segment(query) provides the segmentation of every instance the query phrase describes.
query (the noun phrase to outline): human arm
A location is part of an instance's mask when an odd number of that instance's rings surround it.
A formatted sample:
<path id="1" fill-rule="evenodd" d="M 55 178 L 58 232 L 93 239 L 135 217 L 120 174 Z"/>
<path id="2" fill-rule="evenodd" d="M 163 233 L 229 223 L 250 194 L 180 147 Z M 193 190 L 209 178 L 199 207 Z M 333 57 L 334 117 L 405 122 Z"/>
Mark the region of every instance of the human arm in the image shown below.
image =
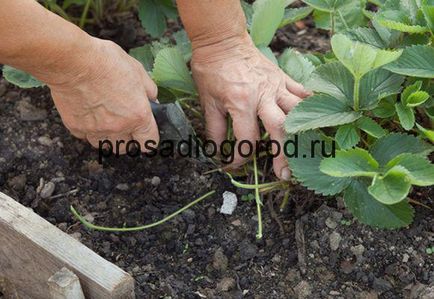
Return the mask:
<path id="1" fill-rule="evenodd" d="M 193 75 L 199 92 L 207 123 L 207 130 L 210 137 L 220 144 L 225 138 L 227 113 L 232 117 L 234 134 L 238 141 L 247 140 L 253 143 L 260 138 L 259 133 L 258 116 L 271 138 L 279 142 L 282 149 L 281 154 L 273 160 L 273 170 L 280 179 L 289 180 L 290 174 L 283 152 L 284 135 L 283 124 L 286 114 L 303 98 L 310 94 L 304 88 L 286 75 L 260 52 L 254 45 L 247 32 L 246 22 L 239 0 L 176 0 L 184 26 L 192 42 L 193 54 L 191 63 Z M 233 164 L 239 165 L 245 160 L 237 153 Z"/>
<path id="2" fill-rule="evenodd" d="M 79 28 L 47 10 L 33 0 L 1 0 L 0 5 L 0 63 L 10 65 L 27 72 L 47 84 L 51 91 L 53 99 L 66 127 L 78 138 L 86 139 L 94 146 L 98 146 L 98 141 L 104 139 L 128 141 L 133 138 L 141 143 L 150 139 L 158 142 L 158 131 L 147 98 L 156 99 L 157 88 L 139 62 L 132 58 L 114 43 L 92 37 Z M 125 152 L 125 146 L 120 147 L 121 154 Z"/>

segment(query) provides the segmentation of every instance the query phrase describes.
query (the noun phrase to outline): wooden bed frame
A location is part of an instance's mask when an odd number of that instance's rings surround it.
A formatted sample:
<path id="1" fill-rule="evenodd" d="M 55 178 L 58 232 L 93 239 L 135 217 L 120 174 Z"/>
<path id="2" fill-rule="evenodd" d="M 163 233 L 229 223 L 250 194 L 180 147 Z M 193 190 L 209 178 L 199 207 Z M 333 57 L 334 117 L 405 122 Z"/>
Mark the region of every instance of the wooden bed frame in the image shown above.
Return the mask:
<path id="1" fill-rule="evenodd" d="M 86 299 L 127 299 L 134 298 L 134 279 L 127 273 L 115 265 L 107 261 L 85 246 L 39 216 L 30 209 L 20 204 L 10 197 L 0 192 L 0 287 L 8 289 L 3 291 L 6 298 L 35 299 L 55 299 L 59 298 L 70 299 L 72 290 L 78 295 L 80 286 Z M 75 274 L 78 279 L 74 279 Z M 61 295 L 61 291 L 66 293 Z"/>

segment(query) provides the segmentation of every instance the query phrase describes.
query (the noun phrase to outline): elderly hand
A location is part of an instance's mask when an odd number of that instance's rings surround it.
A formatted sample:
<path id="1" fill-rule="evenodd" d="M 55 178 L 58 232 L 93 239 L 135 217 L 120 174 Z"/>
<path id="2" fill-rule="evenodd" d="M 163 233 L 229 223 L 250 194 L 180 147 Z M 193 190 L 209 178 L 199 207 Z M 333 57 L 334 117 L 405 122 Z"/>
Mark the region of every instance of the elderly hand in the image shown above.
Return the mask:
<path id="1" fill-rule="evenodd" d="M 69 80 L 55 80 L 58 78 L 51 78 L 47 80 L 52 94 L 53 99 L 65 125 L 75 137 L 86 139 L 95 147 L 99 147 L 99 142 L 107 139 L 112 142 L 114 152 L 116 148 L 116 142 L 124 139 L 125 143 L 119 145 L 119 153 L 123 155 L 126 151 L 126 143 L 133 139 L 139 142 L 143 151 L 143 145 L 146 140 L 153 140 L 158 143 L 159 135 L 156 123 L 152 114 L 148 99 L 157 99 L 157 88 L 140 63 L 129 55 L 113 42 L 92 38 L 92 45 L 85 57 L 80 58 L 81 65 L 71 65 L 71 74 L 78 74 Z"/>
<path id="2" fill-rule="evenodd" d="M 202 106 L 205 112 L 208 134 L 218 144 L 224 140 L 226 135 L 226 118 L 227 112 L 232 117 L 234 134 L 238 142 L 242 140 L 248 140 L 254 145 L 259 138 L 258 115 L 272 140 L 278 141 L 281 146 L 280 156 L 274 158 L 273 167 L 275 174 L 281 179 L 290 180 L 290 172 L 283 152 L 284 134 L 283 125 L 285 116 L 297 103 L 310 94 L 303 86 L 290 78 L 259 51 L 253 44 L 247 33 L 243 38 L 227 39 L 223 41 L 194 49 L 191 63 L 193 75 L 199 91 Z M 236 150 L 233 166 L 241 165 L 245 161 Z M 248 152 L 248 148 L 242 145 L 243 153 Z"/>

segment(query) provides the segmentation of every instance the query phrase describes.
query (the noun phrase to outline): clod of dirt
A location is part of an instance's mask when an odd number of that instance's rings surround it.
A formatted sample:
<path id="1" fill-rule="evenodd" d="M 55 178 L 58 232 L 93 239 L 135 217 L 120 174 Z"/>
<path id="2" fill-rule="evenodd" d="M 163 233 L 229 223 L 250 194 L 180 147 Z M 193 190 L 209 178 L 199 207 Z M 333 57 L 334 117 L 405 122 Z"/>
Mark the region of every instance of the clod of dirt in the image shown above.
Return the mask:
<path id="1" fill-rule="evenodd" d="M 227 270 L 228 264 L 228 259 L 224 253 L 222 248 L 220 246 L 215 252 L 213 258 L 213 268 L 219 271 L 221 271 L 223 272 Z"/>
<path id="2" fill-rule="evenodd" d="M 17 191 L 25 190 L 24 189 L 26 185 L 27 179 L 27 178 L 25 174 L 20 174 L 22 175 L 15 176 L 8 180 L 8 186 Z"/>
<path id="3" fill-rule="evenodd" d="M 312 293 L 312 288 L 308 282 L 304 280 L 303 279 L 294 289 L 294 291 L 299 299 L 309 298 Z"/>
<path id="4" fill-rule="evenodd" d="M 47 118 L 47 111 L 44 109 L 38 108 L 34 106 L 30 103 L 28 99 L 21 99 L 17 104 L 17 109 L 20 115 L 20 119 L 24 121 L 41 121 Z"/>
<path id="5" fill-rule="evenodd" d="M 217 291 L 224 292 L 230 291 L 231 290 L 235 288 L 236 284 L 236 283 L 235 279 L 229 277 L 225 277 L 217 283 Z"/>
<path id="6" fill-rule="evenodd" d="M 253 244 L 247 239 L 245 239 L 240 243 L 239 248 L 240 256 L 241 260 L 246 261 L 247 261 L 253 258 L 257 255 L 257 247 Z"/>

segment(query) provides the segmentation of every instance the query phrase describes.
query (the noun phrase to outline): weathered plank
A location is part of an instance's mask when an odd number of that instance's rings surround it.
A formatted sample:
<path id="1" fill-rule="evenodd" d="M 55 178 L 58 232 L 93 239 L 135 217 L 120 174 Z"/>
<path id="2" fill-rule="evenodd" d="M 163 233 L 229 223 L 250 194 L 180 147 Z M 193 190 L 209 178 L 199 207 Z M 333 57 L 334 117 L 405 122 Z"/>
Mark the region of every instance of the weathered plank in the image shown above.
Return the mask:
<path id="1" fill-rule="evenodd" d="M 68 269 L 64 267 L 49 278 L 48 282 L 49 292 L 49 299 L 85 299 L 78 277 L 74 273 Z"/>
<path id="2" fill-rule="evenodd" d="M 0 277 L 4 277 L 13 283 L 19 294 L 20 298 L 44 299 L 48 298 L 49 293 L 47 281 L 51 276 L 64 267 L 70 269 L 79 277 L 82 288 L 86 298 L 95 299 L 120 298 L 125 299 L 134 297 L 134 280 L 130 275 L 111 263 L 107 261 L 30 210 L 6 195 L 0 192 Z"/>

